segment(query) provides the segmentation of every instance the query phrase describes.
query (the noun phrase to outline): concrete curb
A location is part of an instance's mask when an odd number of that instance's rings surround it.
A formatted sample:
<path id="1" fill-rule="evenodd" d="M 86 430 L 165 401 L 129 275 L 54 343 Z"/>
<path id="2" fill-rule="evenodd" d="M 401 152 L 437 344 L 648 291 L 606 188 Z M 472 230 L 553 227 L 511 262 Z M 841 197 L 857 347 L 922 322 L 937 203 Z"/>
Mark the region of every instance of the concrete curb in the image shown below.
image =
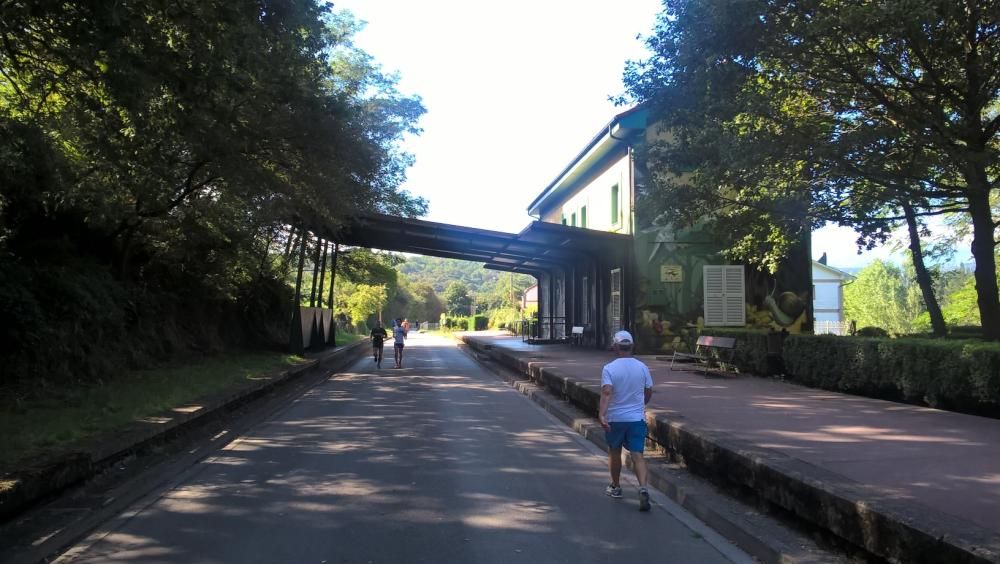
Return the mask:
<path id="1" fill-rule="evenodd" d="M 184 431 L 232 411 L 262 396 L 279 387 L 320 371 L 338 371 L 367 352 L 366 339 L 321 354 L 296 367 L 264 376 L 259 380 L 241 387 L 210 395 L 190 404 L 162 412 L 132 423 L 125 428 L 106 433 L 67 447 L 59 454 L 36 460 L 21 468 L 2 476 L 0 480 L 15 482 L 12 487 L 0 493 L 0 523 L 11 520 L 25 510 L 62 491 L 93 476 L 128 456 L 168 440 Z"/>
<path id="2" fill-rule="evenodd" d="M 738 487 L 808 523 L 874 555 L 893 561 L 905 562 L 1000 563 L 1000 536 L 975 524 L 916 503 L 892 498 L 876 490 L 779 452 L 758 448 L 709 429 L 703 429 L 685 421 L 682 415 L 649 412 L 647 416 L 652 440 L 694 472 L 723 487 Z M 591 415 L 596 414 L 599 398 L 598 386 L 579 383 L 555 368 L 496 347 L 489 347 L 469 335 L 462 340 L 474 349 L 569 401 Z"/>
<path id="3" fill-rule="evenodd" d="M 647 449 L 648 468 L 650 485 L 757 560 L 766 564 L 815 564 L 840 563 L 843 559 L 822 550 L 810 539 L 806 538 L 753 509 L 711 489 L 677 464 L 671 463 L 658 453 Z M 608 448 L 603 431 L 591 415 L 576 407 L 568 401 L 560 399 L 541 385 L 505 367 L 484 359 L 481 351 L 470 353 L 485 367 L 586 439 L 606 452 Z M 631 459 L 625 458 L 626 464 L 631 468 Z"/>

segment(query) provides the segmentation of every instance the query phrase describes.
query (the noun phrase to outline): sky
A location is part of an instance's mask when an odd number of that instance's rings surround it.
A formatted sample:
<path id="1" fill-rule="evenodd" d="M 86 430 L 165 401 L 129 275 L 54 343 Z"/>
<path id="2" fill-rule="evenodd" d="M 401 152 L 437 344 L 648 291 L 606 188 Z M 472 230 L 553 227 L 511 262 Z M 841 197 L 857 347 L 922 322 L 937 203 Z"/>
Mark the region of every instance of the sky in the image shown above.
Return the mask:
<path id="1" fill-rule="evenodd" d="M 366 24 L 354 42 L 374 57 L 386 72 L 399 74 L 399 92 L 420 97 L 427 111 L 419 123 L 424 133 L 406 140 L 404 149 L 416 157 L 403 188 L 429 201 L 428 220 L 507 232 L 520 232 L 532 219 L 526 213 L 527 206 L 616 114 L 626 110 L 608 99 L 623 93 L 622 76 L 626 61 L 644 58 L 647 53 L 641 38 L 652 33 L 661 0 L 629 0 L 622 2 L 595 0 L 509 0 L 503 3 L 451 0 L 335 0 L 335 8 L 349 11 Z M 895 260 L 886 248 L 858 256 L 852 230 L 832 227 L 813 233 L 813 259 L 827 252 L 829 265 L 843 268 L 861 266 L 876 258 Z"/>

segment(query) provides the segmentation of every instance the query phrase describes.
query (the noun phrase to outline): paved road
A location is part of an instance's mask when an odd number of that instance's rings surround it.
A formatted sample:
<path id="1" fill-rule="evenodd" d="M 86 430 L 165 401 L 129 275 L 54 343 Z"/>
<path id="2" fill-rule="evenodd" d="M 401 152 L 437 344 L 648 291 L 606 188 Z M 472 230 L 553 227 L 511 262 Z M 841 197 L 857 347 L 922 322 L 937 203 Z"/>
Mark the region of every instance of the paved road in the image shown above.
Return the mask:
<path id="1" fill-rule="evenodd" d="M 626 500 L 607 499 L 605 459 L 595 449 L 468 358 L 448 339 L 412 334 L 403 369 L 375 369 L 370 359 L 363 359 L 349 371 L 314 388 L 281 413 L 184 473 L 167 490 L 151 495 L 62 556 L 60 562 L 294 562 L 298 563 L 493 562 L 750 562 L 748 558 L 654 492 L 652 512 L 638 512 L 634 483 L 626 482 Z"/>

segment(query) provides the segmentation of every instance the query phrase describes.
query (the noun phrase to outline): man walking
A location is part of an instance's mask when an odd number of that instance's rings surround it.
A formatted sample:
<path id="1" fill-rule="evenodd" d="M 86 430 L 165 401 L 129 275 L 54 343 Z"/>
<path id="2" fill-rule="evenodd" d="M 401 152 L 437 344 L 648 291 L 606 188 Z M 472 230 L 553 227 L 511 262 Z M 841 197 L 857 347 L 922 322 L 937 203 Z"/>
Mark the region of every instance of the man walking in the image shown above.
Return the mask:
<path id="1" fill-rule="evenodd" d="M 633 338 L 628 331 L 618 331 L 613 337 L 613 348 L 618 358 L 604 366 L 602 373 L 599 421 L 605 431 L 609 450 L 609 467 L 611 482 L 606 489 L 606 495 L 615 498 L 623 498 L 620 481 L 623 445 L 629 452 L 639 485 L 639 511 L 649 511 L 650 505 L 647 484 L 647 467 L 643 455 L 647 430 L 644 407 L 651 400 L 653 383 L 649 369 L 644 363 L 633 357 Z"/>
<path id="2" fill-rule="evenodd" d="M 388 335 L 386 331 L 382 326 L 381 321 L 377 321 L 375 328 L 373 328 L 370 334 L 370 340 L 372 344 L 374 360 L 378 368 L 380 368 L 383 355 L 383 351 L 384 341 Z"/>

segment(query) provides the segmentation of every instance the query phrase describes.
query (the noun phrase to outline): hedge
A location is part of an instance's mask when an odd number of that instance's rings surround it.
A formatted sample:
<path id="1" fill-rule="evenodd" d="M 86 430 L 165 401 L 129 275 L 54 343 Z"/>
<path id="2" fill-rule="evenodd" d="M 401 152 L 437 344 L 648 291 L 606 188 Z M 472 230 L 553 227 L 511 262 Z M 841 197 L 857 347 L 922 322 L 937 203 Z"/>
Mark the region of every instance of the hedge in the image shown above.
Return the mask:
<path id="1" fill-rule="evenodd" d="M 1000 409 L 1000 344 L 975 341 L 916 339 L 885 339 L 820 335 L 791 335 L 785 340 L 783 354 L 786 378 L 808 386 L 859 395 L 924 404 L 929 406 L 974 413 L 997 413 Z"/>
<path id="2" fill-rule="evenodd" d="M 468 331 L 480 331 L 488 329 L 489 319 L 486 315 L 478 314 L 468 318 Z"/>
<path id="3" fill-rule="evenodd" d="M 995 416 L 1000 415 L 1000 343 L 988 343 L 977 340 L 952 340 L 909 338 L 890 339 L 823 335 L 788 335 L 777 349 L 781 351 L 783 370 L 768 358 L 768 332 L 740 329 L 704 328 L 703 335 L 735 337 L 738 342 L 732 356 L 732 363 L 738 371 L 760 375 L 782 372 L 787 380 L 811 387 L 857 395 L 919 404 L 962 412 Z"/>

